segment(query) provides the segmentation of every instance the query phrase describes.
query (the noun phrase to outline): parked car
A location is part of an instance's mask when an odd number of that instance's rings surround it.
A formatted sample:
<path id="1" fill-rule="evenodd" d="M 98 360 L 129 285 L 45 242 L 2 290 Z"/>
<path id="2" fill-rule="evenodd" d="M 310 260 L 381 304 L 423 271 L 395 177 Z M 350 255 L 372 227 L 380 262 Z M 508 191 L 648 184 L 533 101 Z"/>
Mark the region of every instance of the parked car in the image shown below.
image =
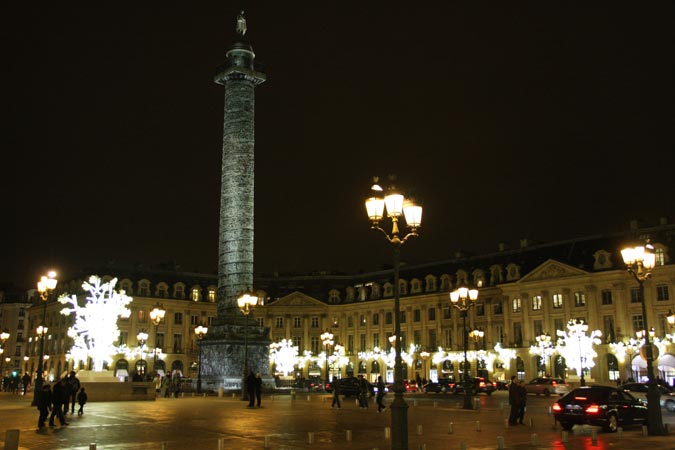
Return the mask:
<path id="1" fill-rule="evenodd" d="M 647 397 L 648 385 L 645 383 L 636 383 L 627 383 L 620 386 L 618 388 L 630 393 L 633 396 L 647 403 Z M 660 404 L 662 408 L 666 408 L 670 412 L 675 412 L 675 393 L 666 387 L 662 386 L 658 386 L 660 393 Z"/>
<path id="2" fill-rule="evenodd" d="M 415 382 L 416 381 L 404 380 L 403 380 L 404 391 L 407 392 L 417 392 L 420 390 Z M 394 389 L 394 385 L 395 384 L 391 383 L 386 386 L 388 391 L 393 393 Z"/>
<path id="3" fill-rule="evenodd" d="M 548 396 L 552 394 L 563 395 L 569 393 L 570 389 L 569 384 L 562 379 L 557 378 L 539 377 L 533 379 L 524 385 L 528 394 L 533 393 L 537 395 L 543 395 Z"/>
<path id="4" fill-rule="evenodd" d="M 340 379 L 340 393 L 347 397 L 352 396 L 357 396 L 359 392 L 359 379 L 356 377 L 349 377 Z M 372 384 L 366 381 L 367 385 L 368 385 L 369 397 L 373 396 L 375 392 L 375 386 Z M 333 383 L 326 383 L 326 392 L 333 393 Z"/>
<path id="5" fill-rule="evenodd" d="M 448 379 L 438 379 L 438 382 L 430 382 L 422 386 L 422 391 L 426 393 L 443 393 L 452 392 L 456 383 L 452 380 Z"/>
<path id="6" fill-rule="evenodd" d="M 563 429 L 570 430 L 575 424 L 587 424 L 600 426 L 607 431 L 614 432 L 619 426 L 642 425 L 646 424 L 648 415 L 646 404 L 625 391 L 612 387 L 595 385 L 580 387 L 573 390 L 553 404 L 552 409 L 556 421 L 560 423 Z"/>
<path id="7" fill-rule="evenodd" d="M 490 381 L 482 377 L 472 377 L 472 390 L 471 394 L 475 395 L 479 393 L 485 393 L 489 396 L 496 390 L 496 386 Z M 453 391 L 456 395 L 464 392 L 463 380 L 459 380 L 454 386 Z"/>
<path id="8" fill-rule="evenodd" d="M 508 390 L 510 382 L 511 381 L 501 380 L 495 380 L 493 383 L 495 386 L 497 390 Z"/>
<path id="9" fill-rule="evenodd" d="M 293 387 L 299 389 L 304 389 L 308 391 L 314 391 L 323 390 L 323 382 L 320 378 L 314 377 L 309 377 L 311 378 L 297 380 L 293 383 Z"/>

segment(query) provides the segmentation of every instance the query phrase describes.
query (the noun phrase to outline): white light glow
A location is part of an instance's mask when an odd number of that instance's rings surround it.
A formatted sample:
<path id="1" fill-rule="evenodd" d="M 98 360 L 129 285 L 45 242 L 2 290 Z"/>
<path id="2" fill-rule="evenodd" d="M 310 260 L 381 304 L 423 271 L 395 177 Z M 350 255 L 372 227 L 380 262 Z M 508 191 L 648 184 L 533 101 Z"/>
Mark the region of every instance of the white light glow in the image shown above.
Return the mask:
<path id="1" fill-rule="evenodd" d="M 298 351 L 298 347 L 293 345 L 292 341 L 287 339 L 283 339 L 279 342 L 270 344 L 270 360 L 275 366 L 276 372 L 288 375 L 294 371 L 294 366 L 299 363 Z"/>
<path id="2" fill-rule="evenodd" d="M 116 278 L 102 284 L 99 276 L 91 276 L 88 281 L 82 284 L 82 288 L 90 294 L 86 298 L 85 306 L 79 306 L 76 295 L 68 297 L 66 293 L 59 298 L 59 303 L 71 305 L 62 309 L 61 314 L 66 315 L 75 314 L 75 323 L 68 331 L 68 335 L 73 338 L 74 344 L 66 355 L 66 359 L 84 363 L 91 357 L 93 370 L 98 372 L 103 371 L 104 362 L 112 363 L 112 356 L 123 351 L 113 343 L 119 338 L 119 330 L 117 326 L 117 317 L 129 317 L 131 311 L 126 306 L 134 300 L 125 294 L 123 290 L 116 292 L 114 288 L 117 282 Z"/>

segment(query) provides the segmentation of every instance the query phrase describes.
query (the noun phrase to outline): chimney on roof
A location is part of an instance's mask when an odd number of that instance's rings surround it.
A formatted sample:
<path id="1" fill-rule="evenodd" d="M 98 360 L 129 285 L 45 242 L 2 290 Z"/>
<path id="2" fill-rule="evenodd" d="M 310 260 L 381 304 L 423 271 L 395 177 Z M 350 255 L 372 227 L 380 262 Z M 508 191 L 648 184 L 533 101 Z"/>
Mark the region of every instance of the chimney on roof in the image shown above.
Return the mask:
<path id="1" fill-rule="evenodd" d="M 665 216 L 663 216 L 659 218 L 659 225 L 665 226 L 663 225 L 668 225 L 670 221 L 669 222 L 669 218 Z"/>
<path id="2" fill-rule="evenodd" d="M 509 250 L 509 247 L 507 243 L 503 242 L 499 242 L 498 245 L 498 250 L 499 252 L 503 252 Z"/>
<path id="3" fill-rule="evenodd" d="M 529 247 L 532 243 L 532 241 L 530 239 L 526 238 L 521 238 L 520 241 L 520 248 L 523 249 Z"/>

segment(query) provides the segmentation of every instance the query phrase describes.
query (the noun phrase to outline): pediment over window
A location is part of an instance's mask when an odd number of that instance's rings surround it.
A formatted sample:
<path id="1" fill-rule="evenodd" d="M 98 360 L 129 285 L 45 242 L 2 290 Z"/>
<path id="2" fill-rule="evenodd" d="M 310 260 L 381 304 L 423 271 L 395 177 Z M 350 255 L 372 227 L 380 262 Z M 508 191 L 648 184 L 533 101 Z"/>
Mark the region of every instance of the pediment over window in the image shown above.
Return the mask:
<path id="1" fill-rule="evenodd" d="M 296 291 L 291 293 L 268 305 L 271 309 L 273 307 L 284 306 L 305 307 L 326 306 L 324 303 L 298 291 Z"/>
<path id="2" fill-rule="evenodd" d="M 550 259 L 549 259 L 524 277 L 519 280 L 518 283 L 522 283 L 529 282 L 570 277 L 588 275 L 588 272 L 560 262 Z"/>

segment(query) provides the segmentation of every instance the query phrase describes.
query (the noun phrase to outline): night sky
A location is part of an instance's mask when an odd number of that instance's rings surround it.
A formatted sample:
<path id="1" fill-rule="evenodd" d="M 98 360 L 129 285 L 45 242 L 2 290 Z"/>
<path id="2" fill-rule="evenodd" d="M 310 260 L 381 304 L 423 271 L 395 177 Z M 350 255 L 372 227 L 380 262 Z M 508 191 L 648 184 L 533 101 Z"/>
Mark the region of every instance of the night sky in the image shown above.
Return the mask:
<path id="1" fill-rule="evenodd" d="M 307 6 L 289 9 L 289 2 L 255 2 L 245 5 L 249 39 L 269 79 L 256 89 L 256 273 L 376 270 L 392 262 L 391 250 L 381 236 L 370 230 L 362 201 L 373 175 L 398 174 L 400 186 L 413 189 L 425 208 L 420 238 L 404 247 L 402 260 L 413 263 L 449 258 L 459 249 L 475 253 L 495 250 L 500 240 L 517 247 L 519 238 L 547 241 L 628 229 L 630 218 L 656 223 L 661 216 L 675 217 L 674 193 L 672 4 L 665 2 L 464 2 L 414 7 L 411 2 L 372 3 L 304 2 Z M 236 2 L 184 2 L 50 3 L 16 2 L 3 8 L 1 32 L 4 58 L 2 160 L 3 235 L 0 280 L 31 288 L 41 272 L 52 267 L 64 274 L 109 261 L 125 264 L 174 262 L 187 271 L 215 273 L 217 260 L 223 89 L 212 80 L 235 36 Z"/>

